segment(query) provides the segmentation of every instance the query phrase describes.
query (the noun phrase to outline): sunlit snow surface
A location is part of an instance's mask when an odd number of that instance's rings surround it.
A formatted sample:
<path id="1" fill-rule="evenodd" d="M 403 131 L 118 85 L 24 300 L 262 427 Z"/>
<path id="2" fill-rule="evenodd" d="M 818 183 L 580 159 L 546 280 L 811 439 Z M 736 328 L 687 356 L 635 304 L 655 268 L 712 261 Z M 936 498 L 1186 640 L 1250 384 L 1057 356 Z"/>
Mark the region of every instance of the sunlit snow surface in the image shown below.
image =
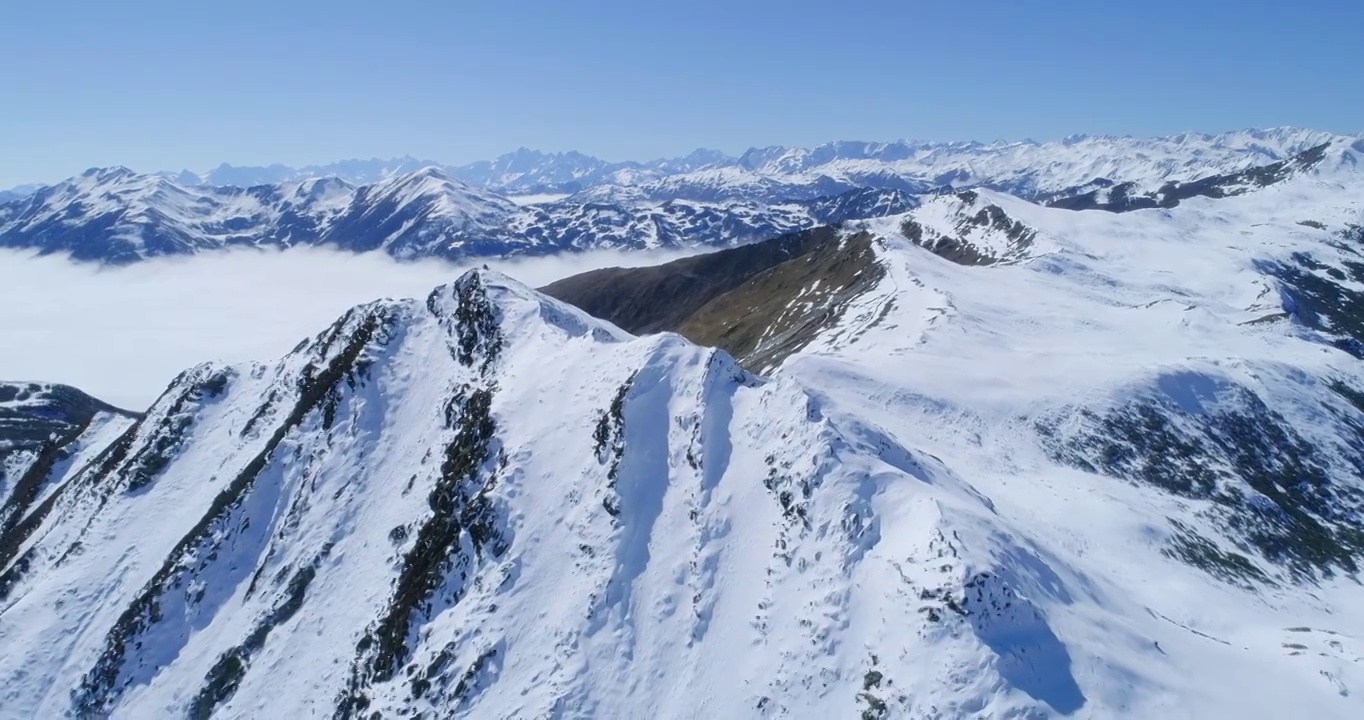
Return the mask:
<path id="1" fill-rule="evenodd" d="M 0 608 L 0 715 L 58 717 L 77 699 L 124 717 L 180 716 L 206 691 L 214 668 L 269 618 L 269 635 L 246 658 L 236 685 L 214 706 L 222 717 L 327 717 L 356 688 L 383 717 L 409 706 L 433 717 L 932 717 L 1359 718 L 1364 707 L 1364 589 L 1349 577 L 1239 587 L 1165 555 L 1172 517 L 1199 523 L 1194 507 L 1157 488 L 1060 467 L 1039 448 L 1032 419 L 1074 406 L 1102 410 L 1144 391 L 1197 407 L 1207 386 L 1234 382 L 1264 395 L 1300 433 L 1314 433 L 1313 384 L 1335 378 L 1364 383 L 1360 362 L 1290 320 L 1248 323 L 1282 311 L 1276 284 L 1256 267 L 1302 250 L 1329 255 L 1332 231 L 1360 221 L 1364 185 L 1350 172 L 1323 172 L 1240 197 L 1119 215 L 1040 208 L 993 192 L 980 195 L 1039 233 L 1027 256 L 989 267 L 954 265 L 900 236 L 901 217 L 867 223 L 886 276 L 809 345 L 764 379 L 747 376 L 726 356 L 667 334 L 634 339 L 495 272 L 471 274 L 428 295 L 359 310 L 274 363 L 200 368 L 152 409 L 143 428 L 175 427 L 173 443 L 148 430 L 131 445 L 174 456 L 148 484 L 126 488 L 126 473 L 80 477 L 29 541 L 33 562 Z M 419 528 L 429 527 L 445 466 L 470 456 L 469 395 L 486 390 L 492 430 L 464 498 L 479 512 L 452 540 L 447 571 L 397 632 L 404 652 L 390 675 L 372 672 L 373 632 L 392 605 Z M 334 384 L 321 405 L 293 416 L 306 387 L 345 355 L 359 369 Z M 243 500 L 201 525 L 235 477 L 252 480 Z M 296 612 L 284 614 L 290 581 L 307 567 L 312 574 Z M 136 596 L 156 599 L 147 624 L 125 621 Z M 84 290 L 78 309 L 100 304 Z M 136 630 L 110 640 L 119 623 Z"/>
<path id="2" fill-rule="evenodd" d="M 956 265 L 919 251 L 898 235 L 899 217 L 871 222 L 889 271 L 886 280 L 845 317 L 845 327 L 830 332 L 779 371 L 828 403 L 831 412 L 873 423 L 915 450 L 939 458 L 995 504 L 995 529 L 1008 528 L 1036 544 L 1060 578 L 1034 576 L 1046 614 L 1071 653 L 1071 671 L 1088 699 L 1083 716 L 1266 717 L 1354 717 L 1364 712 L 1364 592 L 1354 579 L 1338 579 L 1313 588 L 1266 588 L 1252 595 L 1208 580 L 1199 570 L 1171 563 L 1157 552 L 1167 538 L 1166 517 L 1178 517 L 1187 504 L 1160 493 L 1056 466 L 1036 447 L 1027 419 L 1050 407 L 1115 407 L 1134 392 L 1157 386 L 1178 402 L 1199 389 L 1184 384 L 1230 380 L 1287 403 L 1312 408 L 1311 378 L 1364 380 L 1360 362 L 1289 323 L 1246 324 L 1281 310 L 1277 286 L 1254 266 L 1257 260 L 1285 260 L 1295 251 L 1325 252 L 1326 232 L 1298 224 L 1311 219 L 1338 228 L 1364 220 L 1362 196 L 1332 182 L 1310 181 L 1225 200 L 1198 199 L 1173 210 L 1120 214 L 1052 211 L 994 193 L 981 193 L 1039 231 L 1050 244 L 1026 263 L 981 268 Z M 940 656 L 906 670 L 919 678 L 954 662 Z M 1316 421 L 1310 413 L 1288 418 L 1299 431 L 1310 434 Z"/>

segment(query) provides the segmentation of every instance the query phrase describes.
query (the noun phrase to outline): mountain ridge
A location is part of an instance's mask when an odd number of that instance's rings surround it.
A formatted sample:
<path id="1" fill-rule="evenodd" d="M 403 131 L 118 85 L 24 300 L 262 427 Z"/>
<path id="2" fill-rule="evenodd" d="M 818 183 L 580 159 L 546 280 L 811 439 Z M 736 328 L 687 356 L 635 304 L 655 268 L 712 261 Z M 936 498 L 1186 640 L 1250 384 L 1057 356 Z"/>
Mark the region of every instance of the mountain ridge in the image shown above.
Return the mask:
<path id="1" fill-rule="evenodd" d="M 247 188 L 187 187 L 161 176 L 137 174 L 125 168 L 96 169 L 0 207 L 0 246 L 66 254 L 76 259 L 121 264 L 154 257 L 216 250 L 238 246 L 279 247 L 326 245 L 359 252 L 379 250 L 399 258 L 436 257 L 455 259 L 490 256 L 534 255 L 576 250 L 665 248 L 738 244 L 812 226 L 904 210 L 913 200 L 901 192 L 854 188 L 839 195 L 771 202 L 704 203 L 683 200 L 642 204 L 583 201 L 568 198 L 526 206 L 491 191 L 468 184 L 431 165 L 369 185 L 356 186 L 337 179 L 313 179 Z"/>
<path id="2" fill-rule="evenodd" d="M 1129 135 L 1075 134 L 1045 143 L 1031 140 L 959 141 L 898 140 L 892 141 L 832 141 L 808 148 L 782 145 L 750 148 L 735 156 L 703 147 L 681 156 L 648 160 L 609 161 L 574 151 L 548 152 L 522 147 L 493 159 L 461 164 L 447 164 L 413 157 L 353 159 L 296 168 L 280 164 L 265 166 L 234 166 L 224 163 L 202 174 L 187 170 L 150 172 L 184 184 L 247 187 L 320 177 L 337 177 L 353 184 L 369 184 L 428 166 L 440 166 L 454 178 L 509 193 L 541 193 L 561 189 L 571 193 L 601 184 L 638 184 L 640 177 L 620 183 L 613 183 L 613 175 L 644 172 L 646 180 L 720 167 L 733 167 L 776 174 L 804 171 L 835 160 L 906 160 L 915 155 L 951 156 L 955 153 L 985 155 L 1032 148 L 1048 151 L 1102 143 L 1123 147 L 1125 152 L 1180 148 L 1202 155 L 1241 151 L 1251 157 L 1247 164 L 1268 164 L 1332 138 L 1360 137 L 1290 126 L 1251 128 L 1215 133 L 1189 132 L 1140 139 Z M 1208 170 L 1244 169 L 1200 165 L 1194 174 L 1211 174 Z M 18 195 L 30 194 L 38 186 L 26 185 L 12 189 Z M 963 168 L 955 167 L 924 175 L 945 175 Z M 1039 192 L 1062 190 L 1065 184 L 1040 188 Z M 1165 176 L 1143 180 L 1190 179 Z M 1067 185 L 1079 185 L 1094 179 L 1089 177 Z M 1119 154 L 1116 149 L 1108 149 L 1109 156 Z"/>
<path id="3" fill-rule="evenodd" d="M 0 704 L 25 715 L 482 715 L 996 717 L 1354 715 L 1364 677 L 1359 571 L 1364 500 L 1364 371 L 1344 340 L 1364 341 L 1363 304 L 1318 301 L 1350 296 L 1364 261 L 1354 233 L 1364 216 L 1357 175 L 1313 168 L 1244 195 L 1190 198 L 1159 212 L 1075 212 L 985 189 L 941 193 L 907 211 L 659 266 L 585 276 L 608 322 L 490 271 L 474 270 L 420 298 L 361 304 L 275 362 L 195 367 L 175 379 L 142 419 L 43 487 L 58 488 L 0 544 L 0 634 Z M 660 333 L 638 338 L 619 327 L 636 323 Z"/>
<path id="4" fill-rule="evenodd" d="M 360 252 L 378 250 L 400 258 L 534 255 L 603 248 L 626 249 L 738 245 L 812 227 L 901 213 L 944 192 L 989 190 L 1072 210 L 1124 211 L 1168 207 L 1192 197 L 1224 197 L 1267 188 L 1300 173 L 1357 173 L 1362 139 L 1335 137 L 1297 151 L 1300 145 L 1323 138 L 1322 132 L 1285 132 L 1165 139 L 1160 143 L 1199 146 L 1191 155 L 1117 157 L 1087 153 L 1091 139 L 1073 139 L 1064 145 L 1030 145 L 1021 158 L 987 157 L 984 165 L 931 165 L 939 159 L 910 157 L 910 148 L 891 156 L 895 161 L 839 159 L 833 155 L 885 155 L 889 146 L 839 143 L 827 158 L 817 152 L 776 149 L 752 163 L 787 168 L 780 174 L 764 174 L 740 168 L 714 166 L 650 180 L 631 171 L 630 185 L 600 184 L 570 195 L 554 194 L 518 199 L 468 182 L 432 164 L 364 186 L 335 179 L 311 179 L 247 188 L 181 185 L 160 175 L 139 175 L 125 168 L 95 169 L 17 201 L 0 204 L 0 245 L 111 263 L 239 246 L 280 247 L 323 244 Z M 967 149 L 1015 152 L 1019 144 Z M 1010 162 L 1026 168 L 1045 167 L 1050 175 L 1012 169 Z M 929 178 L 924 169 L 950 167 L 950 171 Z M 1296 151 L 1270 163 L 1253 164 L 1291 150 Z M 1053 159 L 1040 166 L 1033 150 Z M 815 173 L 801 170 L 807 161 L 817 163 Z M 526 150 L 532 164 L 546 157 Z M 1072 157 L 1048 155 L 1062 151 L 1080 153 Z M 1280 151 L 1259 143 L 1278 141 Z M 1081 185 L 1062 185 L 1085 177 Z"/>

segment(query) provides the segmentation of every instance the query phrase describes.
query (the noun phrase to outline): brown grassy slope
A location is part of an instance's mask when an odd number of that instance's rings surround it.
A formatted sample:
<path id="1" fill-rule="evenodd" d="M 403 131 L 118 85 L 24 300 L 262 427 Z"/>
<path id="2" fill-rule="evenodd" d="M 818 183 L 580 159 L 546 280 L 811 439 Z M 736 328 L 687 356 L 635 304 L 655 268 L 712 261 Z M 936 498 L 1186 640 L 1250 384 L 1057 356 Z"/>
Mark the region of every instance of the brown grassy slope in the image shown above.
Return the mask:
<path id="1" fill-rule="evenodd" d="M 691 257 L 652 267 L 601 269 L 569 277 L 541 288 L 546 294 L 574 305 L 594 316 L 607 320 L 633 334 L 644 334 L 677 329 L 687 317 L 715 298 L 734 289 L 756 275 L 792 258 L 800 256 L 837 237 L 834 228 L 822 227 L 752 244 Z"/>
<path id="2" fill-rule="evenodd" d="M 840 242 L 827 242 L 811 252 L 778 265 L 755 276 L 735 289 L 716 298 L 692 314 L 677 328 L 677 332 L 699 344 L 721 347 L 737 358 L 749 369 L 760 372 L 771 370 L 786 357 L 804 347 L 822 330 L 833 325 L 841 316 L 850 301 L 871 288 L 884 274 L 875 260 L 871 236 L 861 233 Z"/>
<path id="3" fill-rule="evenodd" d="M 875 284 L 884 274 L 875 261 L 871 236 L 864 233 L 843 237 L 834 228 L 820 228 L 749 245 L 645 268 L 599 270 L 568 278 L 546 287 L 543 291 L 636 334 L 673 330 L 699 344 L 723 348 L 751 370 L 762 372 L 774 368 L 782 359 L 809 343 L 819 331 L 836 321 L 851 300 Z"/>

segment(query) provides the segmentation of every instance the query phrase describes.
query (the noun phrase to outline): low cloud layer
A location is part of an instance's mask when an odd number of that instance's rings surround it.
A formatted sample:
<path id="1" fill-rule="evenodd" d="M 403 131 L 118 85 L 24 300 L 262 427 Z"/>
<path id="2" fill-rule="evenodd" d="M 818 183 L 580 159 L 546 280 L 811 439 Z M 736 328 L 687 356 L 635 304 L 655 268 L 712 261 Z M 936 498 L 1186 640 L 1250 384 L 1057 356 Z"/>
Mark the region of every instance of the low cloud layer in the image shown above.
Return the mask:
<path id="1" fill-rule="evenodd" d="M 39 380 L 71 384 L 113 404 L 140 410 L 149 405 L 177 372 L 204 361 L 272 360 L 289 351 L 301 339 L 320 331 L 353 305 L 384 297 L 423 297 L 432 287 L 455 279 L 467 266 L 438 261 L 397 262 L 382 254 L 357 254 L 315 249 L 294 249 L 285 251 L 243 250 L 150 261 L 123 268 L 103 268 L 56 257 L 37 257 L 15 251 L 0 252 L 0 380 Z M 488 266 L 537 287 L 567 276 L 599 267 L 651 265 L 690 253 L 604 251 L 563 256 L 487 262 Z"/>

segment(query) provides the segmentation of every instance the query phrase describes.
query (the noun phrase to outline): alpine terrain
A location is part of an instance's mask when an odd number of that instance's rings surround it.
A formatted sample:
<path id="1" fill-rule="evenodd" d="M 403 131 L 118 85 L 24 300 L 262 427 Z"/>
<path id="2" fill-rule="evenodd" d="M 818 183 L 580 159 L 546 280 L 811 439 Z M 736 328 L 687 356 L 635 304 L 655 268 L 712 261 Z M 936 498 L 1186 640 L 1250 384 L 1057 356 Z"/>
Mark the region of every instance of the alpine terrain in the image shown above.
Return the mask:
<path id="1" fill-rule="evenodd" d="M 182 185 L 165 177 L 139 174 L 125 168 L 96 169 L 7 203 L 0 197 L 0 247 L 30 249 L 112 264 L 237 247 L 278 248 L 319 245 L 357 252 L 381 251 L 398 258 L 442 257 L 453 259 L 531 255 L 590 249 L 643 249 L 738 244 L 817 225 L 902 212 L 912 206 L 911 197 L 895 189 L 842 188 L 834 195 L 767 202 L 700 202 L 681 199 L 658 203 L 626 203 L 569 198 L 538 204 L 521 204 L 508 197 L 458 181 L 437 167 L 428 167 L 373 184 L 357 187 L 337 178 L 317 178 L 249 188 Z"/>
<path id="2" fill-rule="evenodd" d="M 848 147 L 746 154 L 748 164 L 801 172 L 972 155 L 958 183 L 935 176 L 874 213 L 796 222 L 765 239 L 649 268 L 597 270 L 536 290 L 490 270 L 471 270 L 417 299 L 382 299 L 353 309 L 279 359 L 251 365 L 209 363 L 186 370 L 140 415 L 113 408 L 64 386 L 17 382 L 0 387 L 0 717 L 336 717 L 1356 718 L 1364 715 L 1364 586 L 1364 141 L 1301 132 L 1163 141 L 1123 167 L 1080 153 L 1100 141 L 1080 138 L 1053 145 Z M 357 187 L 336 180 L 233 190 L 99 174 L 2 206 L 11 229 L 103 183 L 139 183 L 140 199 L 182 198 L 175 219 L 108 210 L 124 255 L 92 253 L 59 214 L 24 225 L 33 246 L 111 262 L 142 257 L 155 243 L 127 228 L 187 228 L 215 203 L 297 202 L 320 220 L 308 237 L 369 238 L 361 229 L 407 179 Z M 496 190 L 428 172 L 424 181 L 458 188 L 469 204 L 438 206 L 442 217 L 526 239 L 539 222 Z M 508 184 L 512 168 L 482 170 Z M 236 233 L 229 222 L 194 232 Z"/>
<path id="3" fill-rule="evenodd" d="M 591 250 L 733 246 L 813 227 L 898 214 L 912 209 L 921 195 L 943 189 L 987 188 L 1058 207 L 1119 210 L 1169 205 L 1246 179 L 1264 181 L 1280 166 L 1330 142 L 1351 143 L 1358 139 L 1294 127 L 1205 135 L 1188 133 L 1155 139 L 1076 135 L 1057 142 L 834 142 L 811 148 L 771 147 L 751 149 L 736 158 L 706 148 L 682 157 L 645 162 L 608 162 L 579 153 L 545 153 L 522 149 L 490 161 L 451 167 L 412 158 L 342 162 L 324 166 L 239 168 L 223 165 L 212 171 L 141 174 L 123 167 L 95 168 L 57 184 L 0 192 L 0 248 L 27 249 L 109 264 L 240 247 L 277 248 L 318 245 L 357 252 L 380 251 L 398 258 L 440 257 L 458 260 Z"/>

